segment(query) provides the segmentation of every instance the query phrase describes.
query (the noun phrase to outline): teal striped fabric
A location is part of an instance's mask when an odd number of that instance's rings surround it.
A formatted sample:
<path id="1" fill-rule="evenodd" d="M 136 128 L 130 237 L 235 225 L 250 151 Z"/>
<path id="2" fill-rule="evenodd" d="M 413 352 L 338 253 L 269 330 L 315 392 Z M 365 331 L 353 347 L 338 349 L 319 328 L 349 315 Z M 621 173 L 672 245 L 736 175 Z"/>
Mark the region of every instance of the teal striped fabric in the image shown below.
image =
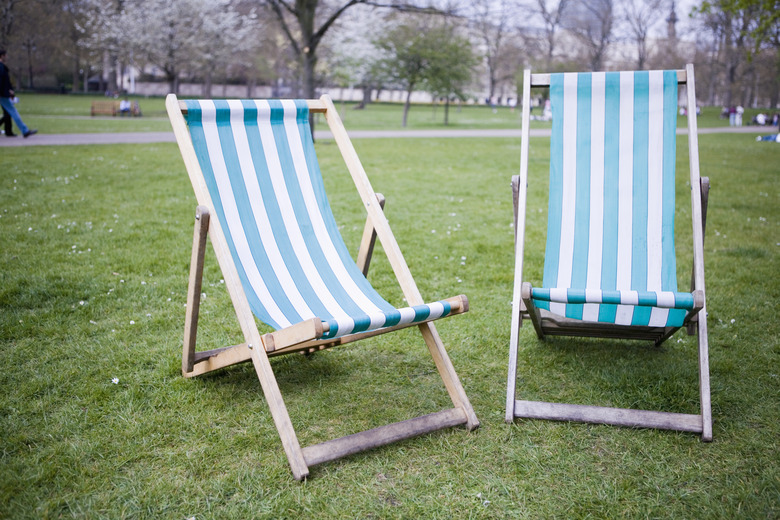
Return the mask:
<path id="1" fill-rule="evenodd" d="M 442 317 L 452 312 L 447 301 L 398 309 L 386 302 L 373 288 L 351 258 L 340 234 L 326 196 L 312 140 L 307 102 L 298 100 L 187 100 L 186 105 L 189 130 L 203 175 L 252 311 L 263 322 L 277 330 L 317 316 L 330 326 L 323 339 Z"/>
<path id="2" fill-rule="evenodd" d="M 550 82 L 552 117 L 549 213 L 543 288 L 533 289 L 532 296 L 539 307 L 569 318 L 626 325 L 680 326 L 693 303 L 692 294 L 677 292 L 674 234 L 677 99 L 678 84 L 676 71 L 625 72 L 552 74 Z"/>

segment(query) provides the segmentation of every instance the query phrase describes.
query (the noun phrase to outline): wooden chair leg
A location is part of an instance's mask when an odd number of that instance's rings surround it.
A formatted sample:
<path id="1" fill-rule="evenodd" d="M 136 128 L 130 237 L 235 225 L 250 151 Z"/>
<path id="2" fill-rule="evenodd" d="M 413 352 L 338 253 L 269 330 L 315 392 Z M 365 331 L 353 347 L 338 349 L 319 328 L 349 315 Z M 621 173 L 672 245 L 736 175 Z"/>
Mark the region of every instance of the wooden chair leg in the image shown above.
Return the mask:
<path id="1" fill-rule="evenodd" d="M 520 193 L 520 175 L 513 175 L 511 181 L 511 185 L 513 197 L 514 220 L 515 238 L 515 247 L 517 247 L 517 243 L 518 237 L 517 230 L 519 213 Z"/>
<path id="2" fill-rule="evenodd" d="M 702 225 L 703 237 L 704 235 L 704 231 L 706 231 L 706 223 L 707 213 L 708 199 L 710 188 L 710 182 L 708 177 L 701 177 L 701 189 L 702 211 Z"/>
<path id="3" fill-rule="evenodd" d="M 710 186 L 709 177 L 701 177 L 701 189 L 702 225 L 702 240 L 705 236 L 708 201 Z M 687 331 L 688 335 L 695 335 L 698 327 L 697 323 L 698 314 L 687 321 Z M 691 285 L 691 291 L 695 291 L 695 266 L 692 266 Z"/>
<path id="4" fill-rule="evenodd" d="M 701 435 L 702 441 L 707 442 L 712 441 L 712 425 L 711 402 L 711 395 L 709 369 L 708 336 L 706 314 L 706 306 L 700 311 L 698 320 L 699 370 L 700 404 L 701 411 L 702 429 Z"/>
<path id="5" fill-rule="evenodd" d="M 698 342 L 699 346 L 700 402 L 701 407 L 702 425 L 702 441 L 708 442 L 712 441 L 711 389 L 710 387 L 707 318 L 706 312 L 706 301 L 704 306 L 697 315 Z M 708 203 L 710 187 L 710 181 L 708 177 L 701 177 L 702 236 L 702 242 L 705 236 Z M 697 289 L 693 286 L 694 282 L 694 278 L 692 275 L 692 290 Z"/>
<path id="6" fill-rule="evenodd" d="M 260 338 L 256 336 L 249 343 L 222 350 L 235 351 L 248 348 L 270 410 L 278 431 L 295 480 L 303 480 L 308 476 L 309 472 L 294 430 Z M 209 212 L 205 206 L 197 206 L 189 280 L 183 347 L 182 371 L 185 376 L 193 375 L 196 356 L 195 351 L 203 270 L 209 223 Z"/>
<path id="7" fill-rule="evenodd" d="M 207 237 L 209 225 L 209 210 L 204 206 L 198 206 L 196 210 L 193 243 L 191 259 L 184 333 L 183 341 L 182 372 L 185 376 L 192 373 L 195 361 L 195 352 L 198 320 L 202 283 L 202 278 Z"/>
<path id="8" fill-rule="evenodd" d="M 435 329 L 429 322 L 420 326 L 444 382 L 453 401 L 455 408 L 391 424 L 302 448 L 298 440 L 280 391 L 261 338 L 257 336 L 248 343 L 253 363 L 295 479 L 302 480 L 309 476 L 309 467 L 352 454 L 445 428 L 463 424 L 470 430 L 479 427 L 479 423 L 457 377 Z"/>
<path id="9" fill-rule="evenodd" d="M 476 429 L 480 424 L 475 414 L 468 398 L 461 384 L 441 339 L 433 323 L 428 322 L 419 325 L 419 329 L 432 356 L 436 366 L 452 401 L 455 406 L 463 411 L 466 417 L 466 426 L 469 431 Z"/>
<path id="10" fill-rule="evenodd" d="M 532 287 L 530 283 L 526 282 L 523 282 L 521 290 L 521 298 L 527 310 L 529 318 L 533 325 L 539 339 L 545 339 L 545 334 L 542 325 L 542 321 L 541 316 L 532 299 L 531 292 Z"/>
<path id="11" fill-rule="evenodd" d="M 302 480 L 308 476 L 310 467 L 329 461 L 416 436 L 463 424 L 470 430 L 478 427 L 479 423 L 452 366 L 435 328 L 429 322 L 419 326 L 455 407 L 438 412 L 391 424 L 301 448 L 269 361 L 266 343 L 273 334 L 261 336 L 249 334 L 254 338 L 247 343 L 253 363 L 295 479 Z"/>
<path id="12" fill-rule="evenodd" d="M 517 376 L 517 362 L 519 343 L 519 331 L 522 325 L 524 312 L 528 312 L 529 316 L 532 320 L 537 333 L 541 334 L 540 320 L 531 301 L 529 306 L 524 300 L 523 292 L 525 284 L 519 285 L 522 281 L 522 267 L 524 250 L 525 194 L 525 186 L 521 184 L 521 175 L 514 175 L 511 179 L 511 186 L 513 197 L 515 264 L 510 333 L 510 340 L 505 417 L 506 423 L 513 423 L 515 416 L 515 411 Z M 523 214 L 521 214 L 521 204 L 523 208 Z"/>
<path id="13" fill-rule="evenodd" d="M 258 334 L 249 340 L 248 347 L 251 353 L 252 360 L 272 417 L 278 432 L 294 478 L 299 481 L 304 480 L 309 474 L 309 469 L 304 457 L 303 453 L 284 402 L 263 343 Z"/>
<path id="14" fill-rule="evenodd" d="M 364 276 L 367 276 L 370 262 L 371 260 L 377 236 L 376 231 L 370 220 L 370 217 L 367 218 L 362 238 L 357 257 L 356 263 L 358 267 L 362 272 Z M 375 194 L 381 209 L 383 210 L 385 205 L 385 197 L 380 193 Z"/>
<path id="15" fill-rule="evenodd" d="M 512 320 L 511 325 L 509 355 L 507 386 L 506 407 L 505 422 L 512 424 L 514 420 L 514 406 L 516 398 L 517 372 L 517 363 L 519 340 L 519 330 L 522 324 L 522 310 L 519 308 L 521 300 L 513 299 Z"/>

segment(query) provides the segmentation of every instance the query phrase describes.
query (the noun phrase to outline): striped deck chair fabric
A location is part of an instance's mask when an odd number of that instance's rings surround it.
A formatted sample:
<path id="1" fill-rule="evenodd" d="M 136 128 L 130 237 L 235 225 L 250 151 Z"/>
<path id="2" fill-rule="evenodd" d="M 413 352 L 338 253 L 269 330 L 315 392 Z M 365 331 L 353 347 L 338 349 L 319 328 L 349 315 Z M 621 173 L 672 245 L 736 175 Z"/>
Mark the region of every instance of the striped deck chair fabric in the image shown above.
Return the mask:
<path id="1" fill-rule="evenodd" d="M 705 442 L 712 439 L 708 349 L 704 279 L 703 238 L 710 181 L 699 174 L 696 110 L 687 110 L 693 260 L 690 292 L 678 290 L 675 242 L 675 212 L 678 88 L 685 85 L 687 107 L 696 107 L 693 64 L 682 70 L 539 74 L 525 70 L 523 85 L 523 132 L 520 173 L 512 179 L 516 225 L 514 282 L 505 421 L 511 422 L 517 417 L 585 422 L 697 432 Z M 523 400 L 516 399 L 520 329 L 524 319 L 530 320 L 538 337 L 561 336 L 643 340 L 661 344 L 684 325 L 690 334 L 698 334 L 700 414 L 691 414 Z M 529 179 L 529 133 L 531 88 L 549 88 L 552 116 L 550 146 L 548 220 L 542 286 L 537 287 L 523 277 L 526 201 Z"/>
<path id="2" fill-rule="evenodd" d="M 691 293 L 678 293 L 674 238 L 677 99 L 677 71 L 582 73 L 553 74 L 550 78 L 552 121 L 549 210 L 543 286 L 533 289 L 532 295 L 537 306 L 568 318 L 625 325 L 680 326 L 694 303 Z"/>
<path id="3" fill-rule="evenodd" d="M 463 294 L 432 303 L 424 303 L 383 211 L 384 197 L 374 192 L 333 103 L 327 96 L 314 100 L 179 100 L 173 93 L 166 98 L 166 107 L 179 148 L 197 200 L 182 353 L 182 375 L 189 378 L 248 361 L 252 361 L 295 480 L 306 479 L 312 466 L 409 438 L 460 425 L 471 431 L 480 425 L 432 320 L 468 312 L 468 299 Z M 308 446 L 301 446 L 277 383 L 270 357 L 297 352 L 311 353 L 410 326 L 417 327 L 452 402 L 453 407 Z M 309 115 L 324 116 L 366 212 L 366 223 L 356 260 L 350 256 L 328 202 L 313 143 Z M 197 348 L 197 334 L 206 245 L 209 237 L 245 341 L 240 344 L 206 350 Z M 397 309 L 380 296 L 365 277 L 376 240 L 378 240 L 409 306 Z M 258 320 L 275 330 L 260 334 Z"/>
<path id="4" fill-rule="evenodd" d="M 252 100 L 208 101 L 187 100 L 187 121 L 200 165 L 220 222 L 227 223 L 224 231 L 245 292 L 254 315 L 277 330 L 314 317 L 321 318 L 327 325 L 322 340 L 445 316 L 450 313 L 450 304 L 446 301 L 398 309 L 386 302 L 373 288 L 350 256 L 341 236 L 327 199 L 311 136 L 308 105 L 302 100 Z"/>

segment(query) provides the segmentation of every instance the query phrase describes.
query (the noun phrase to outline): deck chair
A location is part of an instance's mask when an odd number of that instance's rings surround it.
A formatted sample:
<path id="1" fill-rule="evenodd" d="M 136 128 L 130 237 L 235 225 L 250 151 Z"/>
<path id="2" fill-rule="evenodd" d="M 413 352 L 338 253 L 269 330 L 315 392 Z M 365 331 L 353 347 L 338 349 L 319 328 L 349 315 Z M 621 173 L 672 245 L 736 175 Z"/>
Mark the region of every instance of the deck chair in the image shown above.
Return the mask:
<path id="1" fill-rule="evenodd" d="M 311 466 L 407 438 L 458 425 L 473 429 L 479 424 L 432 321 L 468 311 L 468 299 L 462 295 L 432 303 L 424 303 L 383 213 L 381 197 L 375 194 L 336 111 L 328 96 L 317 100 L 180 100 L 170 94 L 165 103 L 197 201 L 182 360 L 182 374 L 189 378 L 244 361 L 252 360 L 295 479 L 306 479 Z M 311 352 L 411 326 L 418 326 L 454 404 L 453 408 L 303 448 L 299 444 L 268 357 L 295 352 Z M 309 118 L 312 113 L 323 114 L 331 129 L 368 215 L 357 261 L 350 257 L 330 208 L 314 149 Z M 206 237 L 210 238 L 246 342 L 238 345 L 196 352 L 196 336 Z M 397 309 L 382 298 L 365 278 L 376 237 L 383 246 L 409 307 Z M 275 331 L 260 334 L 255 317 Z"/>
<path id="2" fill-rule="evenodd" d="M 703 441 L 712 439 L 703 253 L 703 241 L 709 182 L 699 174 L 695 91 L 693 65 L 684 70 L 566 74 L 524 74 L 521 158 L 520 175 L 513 178 L 516 232 L 514 284 L 506 409 L 506 422 L 521 417 L 667 429 L 700 433 Z M 516 400 L 519 329 L 524 318 L 530 319 L 539 338 L 556 335 L 635 339 L 661 343 L 684 325 L 690 334 L 698 333 L 700 415 Z M 528 169 L 530 88 L 549 87 L 553 116 L 550 150 L 550 177 L 548 223 L 542 287 L 535 287 L 523 279 L 523 263 Z M 690 292 L 678 292 L 674 233 L 676 138 L 678 84 L 687 86 L 689 157 L 693 234 L 693 269 Z"/>

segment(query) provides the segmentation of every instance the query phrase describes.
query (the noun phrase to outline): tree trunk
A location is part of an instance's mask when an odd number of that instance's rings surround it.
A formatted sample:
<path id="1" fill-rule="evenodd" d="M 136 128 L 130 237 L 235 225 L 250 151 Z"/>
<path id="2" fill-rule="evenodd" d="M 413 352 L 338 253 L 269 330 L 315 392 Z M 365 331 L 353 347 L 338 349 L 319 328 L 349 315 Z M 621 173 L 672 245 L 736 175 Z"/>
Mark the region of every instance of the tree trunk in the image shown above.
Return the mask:
<path id="1" fill-rule="evenodd" d="M 413 89 L 413 85 L 410 85 L 408 90 L 404 107 L 402 122 L 402 127 L 406 128 L 407 124 L 407 118 L 410 107 L 410 100 L 412 93 Z"/>
<path id="2" fill-rule="evenodd" d="M 107 88 L 114 94 L 118 93 L 119 80 L 118 61 L 116 55 L 111 55 L 108 64 L 108 73 L 109 75 Z"/>
<path id="3" fill-rule="evenodd" d="M 202 95 L 206 98 L 212 98 L 212 69 L 209 67 L 206 72 L 205 80 L 203 86 L 202 91 Z"/>
<path id="4" fill-rule="evenodd" d="M 308 99 L 313 99 L 316 97 L 315 70 L 317 59 L 313 53 L 304 51 L 303 56 L 303 72 L 304 78 L 303 85 L 304 89 L 303 96 Z"/>
<path id="5" fill-rule="evenodd" d="M 29 73 L 28 80 L 28 89 L 34 89 L 33 71 L 32 58 L 32 45 L 33 47 L 32 41 L 28 39 L 27 44 L 27 55 L 28 75 Z"/>
<path id="6" fill-rule="evenodd" d="M 74 93 L 78 92 L 78 89 L 80 77 L 79 72 L 80 67 L 79 66 L 79 59 L 77 54 L 73 59 L 72 80 L 72 85 L 71 92 Z"/>
<path id="7" fill-rule="evenodd" d="M 775 67 L 776 73 L 775 78 L 773 79 L 771 88 L 769 96 L 770 100 L 770 106 L 773 111 L 777 108 L 779 97 L 780 99 L 780 52 L 776 52 L 776 63 Z"/>
<path id="8" fill-rule="evenodd" d="M 643 39 L 638 40 L 637 50 L 638 56 L 637 64 L 638 70 L 644 70 L 647 57 L 647 48 L 646 39 L 642 38 Z"/>
<path id="9" fill-rule="evenodd" d="M 169 91 L 174 94 L 178 95 L 178 79 L 175 73 L 171 71 L 167 71 L 166 74 L 169 85 Z"/>
<path id="10" fill-rule="evenodd" d="M 492 63 L 492 60 L 488 59 L 489 79 L 489 96 L 491 100 L 495 93 L 496 85 L 497 81 L 495 75 L 495 68 Z"/>
<path id="11" fill-rule="evenodd" d="M 730 106 L 734 104 L 737 97 L 736 92 L 736 73 L 737 65 L 732 62 L 728 65 L 726 77 L 727 79 L 727 84 L 728 106 Z"/>
<path id="12" fill-rule="evenodd" d="M 308 47 L 304 49 L 303 58 L 304 80 L 304 97 L 307 99 L 313 99 L 316 97 L 315 68 L 317 59 L 313 52 Z M 309 121 L 313 140 L 314 140 L 315 124 L 314 113 L 309 113 Z"/>
<path id="13" fill-rule="evenodd" d="M 447 126 L 448 124 L 448 116 L 450 103 L 450 99 L 448 95 L 446 98 L 445 104 L 444 121 L 444 125 Z"/>
<path id="14" fill-rule="evenodd" d="M 361 102 L 357 106 L 358 109 L 364 109 L 367 105 L 371 103 L 371 95 L 373 90 L 371 86 L 364 86 L 361 88 L 362 94 L 362 98 Z"/>

